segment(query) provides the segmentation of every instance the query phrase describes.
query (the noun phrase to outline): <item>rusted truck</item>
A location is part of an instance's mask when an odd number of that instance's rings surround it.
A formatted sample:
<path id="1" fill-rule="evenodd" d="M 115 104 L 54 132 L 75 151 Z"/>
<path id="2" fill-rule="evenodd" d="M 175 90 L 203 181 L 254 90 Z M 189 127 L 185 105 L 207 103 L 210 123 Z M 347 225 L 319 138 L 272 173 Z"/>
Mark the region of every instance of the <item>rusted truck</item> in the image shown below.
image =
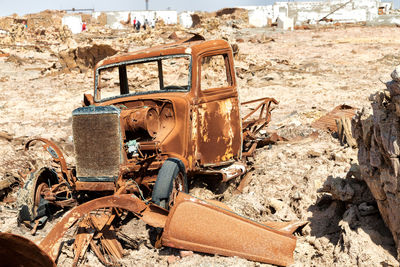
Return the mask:
<path id="1" fill-rule="evenodd" d="M 111 208 L 111 214 L 126 210 L 130 211 L 150 225 L 165 230 L 160 237 L 160 244 L 168 246 L 224 255 L 236 255 L 250 259 L 282 265 L 290 264 L 296 241 L 292 233 L 299 224 L 277 223 L 258 224 L 235 214 L 221 203 L 200 200 L 187 194 L 189 181 L 197 176 L 211 177 L 214 181 L 223 183 L 247 173 L 246 158 L 252 155 L 257 146 L 268 144 L 272 139 L 263 131 L 270 120 L 272 107 L 277 101 L 271 97 L 240 103 L 239 101 L 232 49 L 226 41 L 220 40 L 205 41 L 203 37 L 195 35 L 179 42 L 106 58 L 97 64 L 94 71 L 94 94 L 84 94 L 83 105 L 72 112 L 72 124 L 76 163 L 75 167 L 68 166 L 60 149 L 50 140 L 35 138 L 26 143 L 26 150 L 35 142 L 43 142 L 43 146 L 50 154 L 59 167 L 43 167 L 30 173 L 18 197 L 19 221 L 31 226 L 34 232 L 49 216 L 52 208 L 59 207 L 63 208 L 77 206 L 49 234 L 41 244 L 41 248 L 48 252 L 53 260 L 57 258 L 57 243 L 72 222 L 96 209 Z M 100 231 L 113 220 L 106 216 L 103 227 L 99 227 L 99 223 L 86 223 Z M 241 106 L 251 105 L 248 115 L 241 114 Z"/>

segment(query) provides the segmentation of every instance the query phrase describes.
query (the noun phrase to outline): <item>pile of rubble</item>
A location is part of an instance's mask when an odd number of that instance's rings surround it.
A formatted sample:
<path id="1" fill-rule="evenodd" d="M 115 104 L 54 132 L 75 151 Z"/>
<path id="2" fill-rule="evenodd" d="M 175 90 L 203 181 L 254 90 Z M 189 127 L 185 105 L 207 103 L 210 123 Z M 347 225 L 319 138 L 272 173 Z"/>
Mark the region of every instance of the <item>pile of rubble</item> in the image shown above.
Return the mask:
<path id="1" fill-rule="evenodd" d="M 114 55 L 116 51 L 129 52 L 144 47 L 176 41 L 188 37 L 188 30 L 179 24 L 166 25 L 161 19 L 154 28 L 149 27 L 145 30 L 137 31 L 129 24 L 124 25 L 124 29 L 115 30 L 106 25 L 107 17 L 104 12 L 95 18 L 87 14 L 79 14 L 87 24 L 87 29 L 79 34 L 73 34 L 67 26 L 62 24 L 62 19 L 66 15 L 66 11 L 53 11 L 47 10 L 36 14 L 31 14 L 21 17 L 14 15 L 0 18 L 0 48 L 6 51 L 17 48 L 22 52 L 26 51 L 49 52 L 57 58 L 58 62 L 53 64 L 42 71 L 42 74 L 57 72 L 69 72 L 73 70 L 80 72 L 85 72 L 106 56 Z M 239 29 L 249 27 L 248 10 L 236 8 L 226 8 L 215 12 L 196 12 L 191 15 L 193 23 L 190 31 L 202 35 L 207 39 L 225 39 L 233 45 L 235 55 L 239 54 L 236 42 L 244 42 L 243 37 L 237 40 L 236 36 Z M 264 42 L 266 36 L 262 36 L 251 42 Z M 175 39 L 167 38 L 175 32 Z"/>
<path id="2" fill-rule="evenodd" d="M 400 163 L 399 159 L 400 155 L 400 149 L 399 145 L 400 139 L 400 65 L 390 74 L 393 80 L 386 83 L 387 89 L 371 96 L 372 105 L 372 109 L 365 109 L 356 116 L 353 120 L 353 134 L 357 141 L 359 148 L 358 157 L 362 178 L 368 185 L 375 199 L 381 214 L 385 222 L 391 231 L 397 246 L 397 252 L 400 256 Z"/>
<path id="3" fill-rule="evenodd" d="M 76 45 L 67 49 L 63 50 L 59 52 L 59 60 L 63 69 L 68 71 L 77 70 L 81 72 L 85 72 L 94 68 L 95 64 L 106 57 L 111 56 L 118 52 L 108 45 L 102 44 L 93 44 L 79 47 Z"/>

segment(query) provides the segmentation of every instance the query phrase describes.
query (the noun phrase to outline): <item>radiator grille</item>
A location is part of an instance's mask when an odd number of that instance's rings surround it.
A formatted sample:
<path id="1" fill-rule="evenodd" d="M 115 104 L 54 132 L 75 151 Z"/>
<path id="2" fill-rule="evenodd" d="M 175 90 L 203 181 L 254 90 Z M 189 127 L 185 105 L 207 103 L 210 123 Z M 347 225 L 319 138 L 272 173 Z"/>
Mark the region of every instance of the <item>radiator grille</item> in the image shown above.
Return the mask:
<path id="1" fill-rule="evenodd" d="M 79 108 L 73 111 L 73 133 L 76 161 L 76 169 L 78 181 L 114 181 L 118 176 L 119 170 L 119 166 L 121 162 L 121 137 L 119 116 L 120 110 L 112 106 L 98 107 L 92 106 Z"/>

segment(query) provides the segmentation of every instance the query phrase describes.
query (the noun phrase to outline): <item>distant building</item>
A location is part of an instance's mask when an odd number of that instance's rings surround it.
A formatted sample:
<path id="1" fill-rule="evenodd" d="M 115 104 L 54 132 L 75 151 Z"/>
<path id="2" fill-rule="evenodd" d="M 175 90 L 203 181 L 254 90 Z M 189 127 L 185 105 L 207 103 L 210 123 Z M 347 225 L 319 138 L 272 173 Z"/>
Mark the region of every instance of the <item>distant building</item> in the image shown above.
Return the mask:
<path id="1" fill-rule="evenodd" d="M 240 7 L 249 10 L 249 23 L 254 26 L 259 27 L 266 26 L 269 21 L 276 22 L 278 17 L 288 17 L 293 19 L 295 25 L 300 25 L 306 23 L 310 23 L 310 24 L 331 22 L 348 23 L 365 22 L 374 20 L 383 12 L 387 13 L 392 7 L 392 2 L 382 2 L 378 0 L 355 0 L 351 1 L 347 0 L 328 0 L 326 1 L 302 2 L 277 2 L 272 5 L 260 6 L 246 6 Z"/>

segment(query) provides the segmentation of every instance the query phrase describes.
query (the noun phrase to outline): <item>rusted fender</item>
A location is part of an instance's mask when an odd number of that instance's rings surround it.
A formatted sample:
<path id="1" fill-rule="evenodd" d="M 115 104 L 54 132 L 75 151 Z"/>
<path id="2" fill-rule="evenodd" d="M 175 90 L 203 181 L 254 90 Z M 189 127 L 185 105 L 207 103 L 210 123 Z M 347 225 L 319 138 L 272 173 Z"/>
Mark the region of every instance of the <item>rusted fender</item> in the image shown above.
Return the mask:
<path id="1" fill-rule="evenodd" d="M 0 232 L 0 256 L 1 266 L 24 266 L 41 267 L 56 266 L 56 265 L 52 258 L 32 241 L 21 236 L 13 234 Z"/>
<path id="2" fill-rule="evenodd" d="M 40 246 L 43 250 L 48 252 L 50 256 L 55 262 L 58 256 L 60 248 L 61 239 L 69 228 L 80 218 L 91 211 L 102 208 L 119 208 L 130 211 L 137 215 L 146 223 L 155 227 L 164 227 L 168 215 L 168 211 L 151 204 L 149 205 L 133 195 L 127 194 L 123 194 L 121 195 L 115 195 L 99 198 L 88 202 L 74 208 L 67 213 L 60 222 L 57 223 L 40 244 Z"/>
<path id="3" fill-rule="evenodd" d="M 44 143 L 43 148 L 51 155 L 54 160 L 54 161 L 59 163 L 61 167 L 61 171 L 68 177 L 68 170 L 66 162 L 61 150 L 58 147 L 58 146 L 51 141 L 47 139 L 43 138 L 33 138 L 28 141 L 25 145 L 25 150 L 29 150 L 30 144 L 34 141 L 40 141 Z"/>
<path id="4" fill-rule="evenodd" d="M 287 232 L 279 231 L 269 226 L 252 221 L 221 207 L 180 192 L 177 197 L 175 204 L 172 208 L 168 217 L 162 237 L 162 245 L 177 248 L 227 256 L 237 256 L 251 260 L 256 261 L 285 266 L 293 263 L 293 252 L 296 246 L 296 238 Z"/>

